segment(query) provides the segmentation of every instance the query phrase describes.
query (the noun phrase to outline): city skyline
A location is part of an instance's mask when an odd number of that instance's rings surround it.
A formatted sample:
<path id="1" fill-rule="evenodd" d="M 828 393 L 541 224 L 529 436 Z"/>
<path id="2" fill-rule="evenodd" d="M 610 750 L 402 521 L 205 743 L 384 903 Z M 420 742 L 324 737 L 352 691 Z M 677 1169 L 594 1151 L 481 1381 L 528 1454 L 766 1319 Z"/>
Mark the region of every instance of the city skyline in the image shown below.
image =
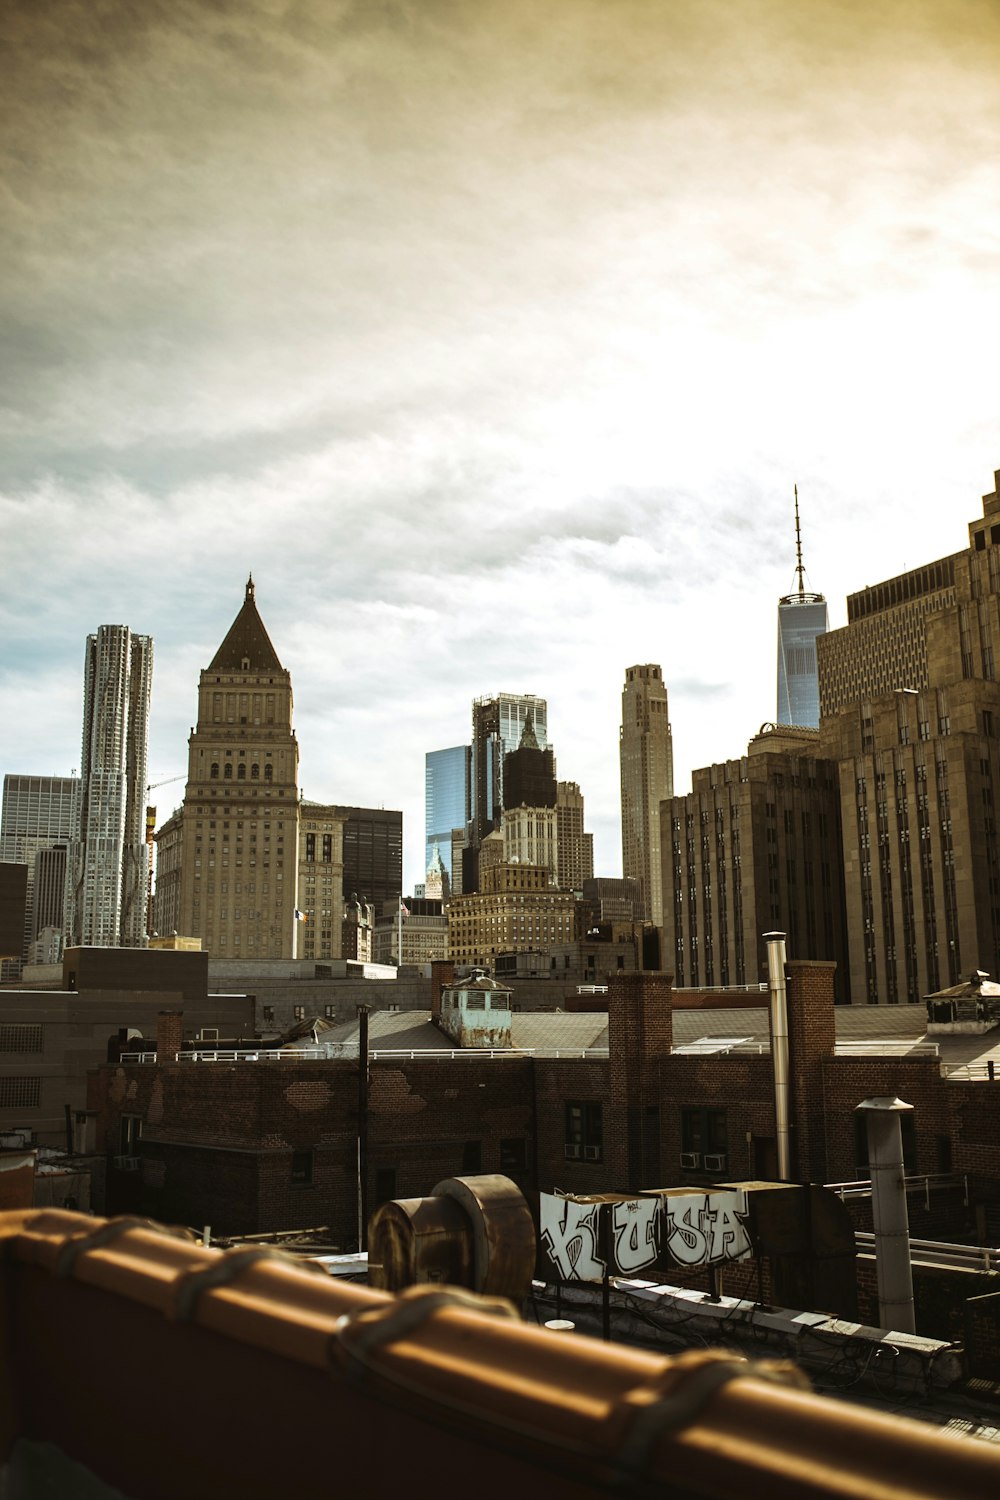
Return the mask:
<path id="1" fill-rule="evenodd" d="M 77 768 L 81 642 L 104 621 L 124 621 L 157 641 L 148 780 L 184 774 L 192 689 L 252 571 L 272 635 L 295 683 L 302 788 L 307 799 L 403 810 L 407 888 L 422 879 L 424 752 L 467 741 L 469 701 L 499 691 L 545 695 L 561 766 L 584 790 L 598 874 L 619 871 L 617 731 L 621 673 L 631 661 L 659 661 L 670 694 L 677 790 L 710 761 L 736 755 L 774 710 L 774 605 L 795 577 L 787 523 L 795 482 L 808 518 L 808 566 L 838 628 L 848 594 L 957 549 L 1000 457 L 990 335 L 998 315 L 1000 17 L 978 4 L 802 8 L 770 0 L 745 8 L 557 0 L 549 7 L 437 4 L 361 9 L 253 0 L 230 15 L 205 5 L 98 18 L 67 4 L 11 18 L 4 159 L 8 272 L 0 297 L 10 385 L 1 403 L 0 536 L 5 558 L 2 774 L 62 776 Z M 182 780 L 153 793 L 160 823 L 181 800 Z"/>

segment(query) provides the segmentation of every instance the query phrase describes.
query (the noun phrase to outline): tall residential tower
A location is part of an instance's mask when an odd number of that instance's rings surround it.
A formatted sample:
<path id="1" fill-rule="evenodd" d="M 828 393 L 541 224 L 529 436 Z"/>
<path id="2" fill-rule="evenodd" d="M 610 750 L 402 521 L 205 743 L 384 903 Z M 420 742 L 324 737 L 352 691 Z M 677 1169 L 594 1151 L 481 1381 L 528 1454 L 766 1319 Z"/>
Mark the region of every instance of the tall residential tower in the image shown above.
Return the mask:
<path id="1" fill-rule="evenodd" d="M 660 817 L 660 803 L 673 795 L 672 736 L 668 713 L 667 694 L 659 664 L 647 664 L 628 667 L 622 698 L 622 720 L 620 739 L 623 875 L 638 882 L 642 910 L 635 915 L 659 926 L 663 925 Z"/>
<path id="2" fill-rule="evenodd" d="M 68 941 L 75 944 L 130 947 L 141 946 L 145 942 L 148 854 L 145 840 L 148 728 L 153 660 L 153 640 L 120 625 L 104 625 L 86 640 L 79 832 L 71 847 L 68 862 L 65 919 Z"/>

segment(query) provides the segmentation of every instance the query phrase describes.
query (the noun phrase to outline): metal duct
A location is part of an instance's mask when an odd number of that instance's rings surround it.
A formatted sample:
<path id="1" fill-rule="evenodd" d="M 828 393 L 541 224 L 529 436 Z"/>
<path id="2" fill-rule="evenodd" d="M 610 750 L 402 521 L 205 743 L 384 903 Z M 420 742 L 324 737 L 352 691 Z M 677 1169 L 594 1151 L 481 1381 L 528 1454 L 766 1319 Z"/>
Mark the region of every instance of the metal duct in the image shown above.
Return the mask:
<path id="1" fill-rule="evenodd" d="M 788 1021 L 785 975 L 785 933 L 773 932 L 764 935 L 768 956 L 769 1002 L 772 1062 L 774 1083 L 775 1115 L 775 1128 L 778 1180 L 786 1182 L 791 1180 L 790 1122 L 789 1100 L 790 1086 Z"/>
<path id="2" fill-rule="evenodd" d="M 915 1333 L 915 1323 L 910 1246 L 902 1144 L 901 1113 L 914 1107 L 894 1096 L 878 1096 L 863 1101 L 856 1109 L 866 1115 L 878 1289 L 881 1327 L 890 1330 Z"/>

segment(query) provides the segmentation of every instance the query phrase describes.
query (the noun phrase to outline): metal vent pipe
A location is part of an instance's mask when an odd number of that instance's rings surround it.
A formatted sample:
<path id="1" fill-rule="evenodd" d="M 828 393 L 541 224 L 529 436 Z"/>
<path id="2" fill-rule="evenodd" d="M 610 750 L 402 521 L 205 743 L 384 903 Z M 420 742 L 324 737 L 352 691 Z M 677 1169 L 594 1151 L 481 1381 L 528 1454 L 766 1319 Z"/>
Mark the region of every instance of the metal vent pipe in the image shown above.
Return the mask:
<path id="1" fill-rule="evenodd" d="M 876 1096 L 863 1101 L 856 1109 L 866 1116 L 880 1322 L 884 1329 L 915 1334 L 915 1320 L 910 1246 L 902 1144 L 901 1117 L 903 1112 L 912 1110 L 913 1106 L 894 1096 Z"/>
<path id="2" fill-rule="evenodd" d="M 785 968 L 786 954 L 784 933 L 772 932 L 764 935 L 768 957 L 769 1003 L 775 1110 L 775 1130 L 778 1181 L 791 1181 L 789 1044 Z"/>

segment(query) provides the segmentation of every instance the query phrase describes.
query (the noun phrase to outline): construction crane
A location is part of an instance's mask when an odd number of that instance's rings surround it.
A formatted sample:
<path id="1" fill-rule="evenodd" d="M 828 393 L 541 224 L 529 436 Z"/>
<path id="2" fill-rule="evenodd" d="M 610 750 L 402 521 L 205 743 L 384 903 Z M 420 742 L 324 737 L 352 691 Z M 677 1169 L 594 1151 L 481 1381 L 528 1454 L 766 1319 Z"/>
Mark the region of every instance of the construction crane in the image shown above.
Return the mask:
<path id="1" fill-rule="evenodd" d="M 146 930 L 147 938 L 152 934 L 153 870 L 154 836 L 156 817 L 156 807 L 149 804 L 149 798 L 152 791 L 164 786 L 185 779 L 186 773 L 178 773 L 146 785 L 146 806 L 145 839 L 147 847 L 147 875 Z"/>

